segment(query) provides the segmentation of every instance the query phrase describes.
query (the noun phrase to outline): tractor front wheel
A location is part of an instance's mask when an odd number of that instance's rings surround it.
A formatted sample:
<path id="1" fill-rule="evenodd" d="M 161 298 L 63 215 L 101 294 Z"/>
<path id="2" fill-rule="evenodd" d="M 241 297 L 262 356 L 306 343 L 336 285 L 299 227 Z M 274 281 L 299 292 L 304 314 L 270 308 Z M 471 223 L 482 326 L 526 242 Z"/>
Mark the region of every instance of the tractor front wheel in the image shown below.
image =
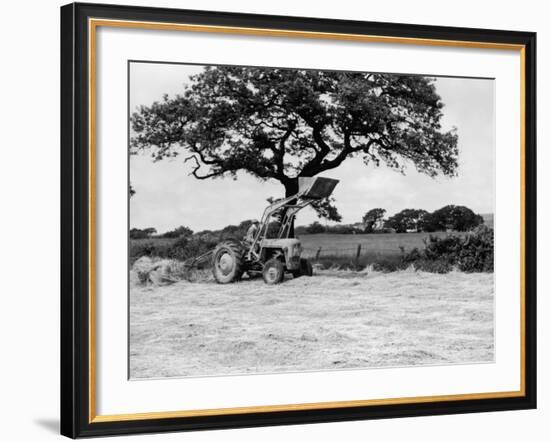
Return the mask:
<path id="1" fill-rule="evenodd" d="M 244 271 L 243 266 L 244 257 L 241 245 L 236 241 L 225 241 L 217 245 L 213 253 L 213 261 L 212 269 L 213 275 L 217 282 L 223 284 L 229 283 L 237 281 L 241 278 Z"/>
<path id="2" fill-rule="evenodd" d="M 269 259 L 264 265 L 263 271 L 262 273 L 265 284 L 278 284 L 282 282 L 284 278 L 284 268 L 283 264 L 280 260 L 276 259 Z"/>

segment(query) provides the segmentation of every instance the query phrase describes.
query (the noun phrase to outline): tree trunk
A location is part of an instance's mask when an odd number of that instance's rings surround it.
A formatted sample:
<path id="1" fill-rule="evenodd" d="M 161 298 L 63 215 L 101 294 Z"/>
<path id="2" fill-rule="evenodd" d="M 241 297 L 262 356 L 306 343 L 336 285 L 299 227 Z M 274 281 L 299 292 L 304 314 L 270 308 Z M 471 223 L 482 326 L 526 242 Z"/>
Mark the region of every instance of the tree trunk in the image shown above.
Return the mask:
<path id="1" fill-rule="evenodd" d="M 287 198 L 298 193 L 299 187 L 298 182 L 298 178 L 293 178 L 284 183 L 285 187 L 285 198 Z M 289 231 L 289 238 L 295 238 L 294 223 L 293 219 Z M 297 201 L 294 200 L 289 202 L 289 204 L 293 204 Z M 286 210 L 283 215 L 286 214 Z"/>
<path id="2" fill-rule="evenodd" d="M 293 178 L 284 183 L 285 189 L 285 197 L 287 198 L 298 193 L 299 187 L 298 182 L 298 178 Z"/>

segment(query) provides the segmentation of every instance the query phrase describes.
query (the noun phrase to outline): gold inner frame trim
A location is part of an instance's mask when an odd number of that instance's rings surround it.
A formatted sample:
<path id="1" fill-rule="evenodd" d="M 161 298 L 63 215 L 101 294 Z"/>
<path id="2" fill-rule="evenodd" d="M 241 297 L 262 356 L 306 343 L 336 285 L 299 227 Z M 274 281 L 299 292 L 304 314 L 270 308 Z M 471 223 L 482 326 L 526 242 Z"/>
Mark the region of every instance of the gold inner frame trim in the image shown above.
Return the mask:
<path id="1" fill-rule="evenodd" d="M 89 66 L 88 90 L 89 96 L 89 230 L 89 368 L 89 423 L 125 421 L 223 415 L 231 415 L 251 413 L 325 409 L 451 401 L 525 397 L 525 234 L 525 109 L 526 105 L 525 76 L 525 46 L 520 44 L 506 44 L 500 43 L 414 38 L 338 33 L 330 33 L 273 29 L 169 23 L 132 21 L 90 18 L 88 22 L 89 50 L 88 62 Z M 96 91 L 96 31 L 99 26 L 105 27 L 128 28 L 152 30 L 198 32 L 252 36 L 299 38 L 394 44 L 402 44 L 519 51 L 520 57 L 520 185 L 520 322 L 520 389 L 516 391 L 493 392 L 362 400 L 340 401 L 276 405 L 269 405 L 226 408 L 101 415 L 96 415 L 96 286 L 95 282 L 96 268 Z"/>
<path id="2" fill-rule="evenodd" d="M 467 395 L 448 395 L 381 399 L 344 401 L 313 403 L 294 404 L 230 408 L 177 411 L 139 413 L 97 416 L 90 422 L 101 422 L 124 421 L 167 418 L 208 416 L 225 415 L 233 415 L 244 414 L 254 412 L 270 412 L 304 410 L 320 410 L 330 408 L 357 407 L 381 405 L 410 404 L 416 404 L 430 402 L 453 401 L 468 399 L 483 399 L 518 397 L 524 395 L 519 391 L 512 391 L 510 392 L 505 392 L 483 393 Z"/>

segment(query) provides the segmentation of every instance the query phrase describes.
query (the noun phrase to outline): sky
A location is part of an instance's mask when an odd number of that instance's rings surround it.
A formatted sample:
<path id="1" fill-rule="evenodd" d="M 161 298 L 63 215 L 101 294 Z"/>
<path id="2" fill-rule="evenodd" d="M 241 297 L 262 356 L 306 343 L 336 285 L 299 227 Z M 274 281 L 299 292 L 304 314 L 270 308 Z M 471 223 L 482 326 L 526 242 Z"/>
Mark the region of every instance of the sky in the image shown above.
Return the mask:
<path id="1" fill-rule="evenodd" d="M 384 166 L 365 166 L 360 157 L 345 160 L 340 167 L 327 171 L 322 175 L 341 180 L 333 193 L 343 223 L 358 223 L 366 211 L 378 207 L 385 208 L 387 217 L 407 207 L 432 211 L 449 204 L 464 205 L 479 213 L 494 213 L 495 114 L 494 79 L 481 79 L 438 77 L 435 84 L 444 104 L 442 125 L 445 130 L 456 127 L 458 132 L 459 163 L 458 176 L 451 178 L 441 176 L 431 178 L 416 171 L 413 165 L 408 165 L 405 176 Z M 207 229 L 218 229 L 230 224 L 239 224 L 242 220 L 259 218 L 267 204 L 266 198 L 284 196 L 284 188 L 276 181 L 261 182 L 243 172 L 238 174 L 237 179 L 227 178 L 207 180 L 198 180 L 190 176 L 191 165 L 182 163 L 184 155 L 154 163 L 148 154 L 130 156 L 130 180 L 136 193 L 130 200 L 130 226 L 138 228 L 155 227 L 160 234 L 183 224 L 196 231 Z M 149 105 L 162 99 L 163 93 L 172 96 L 182 92 L 190 75 L 200 72 L 203 67 L 177 64 L 130 63 L 130 114 L 141 105 Z M 298 226 L 318 220 L 315 211 L 307 207 L 297 217 Z"/>

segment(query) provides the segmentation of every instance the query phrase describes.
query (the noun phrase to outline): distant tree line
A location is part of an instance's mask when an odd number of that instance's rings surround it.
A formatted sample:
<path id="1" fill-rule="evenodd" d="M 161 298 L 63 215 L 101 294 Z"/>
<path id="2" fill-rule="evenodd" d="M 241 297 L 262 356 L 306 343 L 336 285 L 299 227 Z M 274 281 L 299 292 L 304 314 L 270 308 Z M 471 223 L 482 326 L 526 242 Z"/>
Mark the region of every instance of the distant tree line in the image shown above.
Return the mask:
<path id="1" fill-rule="evenodd" d="M 218 230 L 204 230 L 197 232 L 195 232 L 187 226 L 182 225 L 171 230 L 165 232 L 161 234 L 157 234 L 157 230 L 151 227 L 143 229 L 133 228 L 130 231 L 130 239 L 136 239 L 169 238 L 176 239 L 197 237 L 234 238 L 240 238 L 244 236 L 247 230 L 253 221 L 251 220 L 246 220 L 236 225 L 230 225 Z"/>
<path id="2" fill-rule="evenodd" d="M 375 208 L 366 212 L 361 222 L 354 224 L 346 224 L 324 225 L 317 221 L 305 226 L 299 226 L 295 228 L 296 235 L 305 234 L 327 233 L 340 234 L 381 233 L 395 232 L 397 233 L 414 232 L 456 231 L 461 232 L 468 231 L 484 223 L 483 217 L 465 206 L 447 205 L 431 213 L 422 209 L 405 209 L 385 219 L 386 210 L 382 208 Z M 188 238 L 194 236 L 208 236 L 228 238 L 241 238 L 246 232 L 252 221 L 246 220 L 237 225 L 229 225 L 219 230 L 205 230 L 195 233 L 189 228 L 183 225 L 158 235 L 157 230 L 151 227 L 142 229 L 134 228 L 130 229 L 130 239 L 162 238 Z M 278 226 L 274 224 L 268 227 L 268 237 L 276 233 Z"/>
<path id="3" fill-rule="evenodd" d="M 189 236 L 193 235 L 194 231 L 185 226 L 179 226 L 179 227 L 161 234 L 157 234 L 157 230 L 152 227 L 142 229 L 136 228 L 132 228 L 129 233 L 131 239 L 163 238 L 177 238 Z"/>
<path id="4" fill-rule="evenodd" d="M 131 228 L 129 234 L 131 239 L 144 239 L 153 237 L 157 232 L 158 231 L 154 228 L 151 227 L 142 229 L 136 228 Z"/>
<path id="5" fill-rule="evenodd" d="M 190 236 L 193 234 L 193 230 L 185 226 L 180 226 L 172 230 L 168 231 L 161 235 L 160 236 L 164 238 L 178 238 L 184 236 Z"/>
<path id="6" fill-rule="evenodd" d="M 327 233 L 338 234 L 350 234 L 365 233 L 363 228 L 350 224 L 324 225 L 317 221 L 307 226 L 299 226 L 295 228 L 296 235 L 305 234 Z"/>
<path id="7" fill-rule="evenodd" d="M 447 205 L 431 213 L 425 210 L 419 209 L 405 209 L 388 218 L 384 223 L 384 227 L 393 229 L 398 233 L 402 233 L 410 231 L 424 232 L 447 231 L 453 231 L 464 232 L 472 229 L 479 225 L 484 223 L 483 216 L 476 214 L 466 206 Z"/>
<path id="8" fill-rule="evenodd" d="M 484 223 L 483 217 L 465 206 L 447 205 L 431 213 L 422 209 L 405 209 L 385 219 L 386 210 L 382 208 L 375 208 L 366 212 L 361 223 L 349 224 L 324 225 L 316 221 L 309 225 L 296 227 L 296 234 L 335 233 L 345 234 L 356 233 L 385 233 L 394 232 L 398 233 L 415 232 L 455 231 L 462 232 L 468 231 Z"/>

